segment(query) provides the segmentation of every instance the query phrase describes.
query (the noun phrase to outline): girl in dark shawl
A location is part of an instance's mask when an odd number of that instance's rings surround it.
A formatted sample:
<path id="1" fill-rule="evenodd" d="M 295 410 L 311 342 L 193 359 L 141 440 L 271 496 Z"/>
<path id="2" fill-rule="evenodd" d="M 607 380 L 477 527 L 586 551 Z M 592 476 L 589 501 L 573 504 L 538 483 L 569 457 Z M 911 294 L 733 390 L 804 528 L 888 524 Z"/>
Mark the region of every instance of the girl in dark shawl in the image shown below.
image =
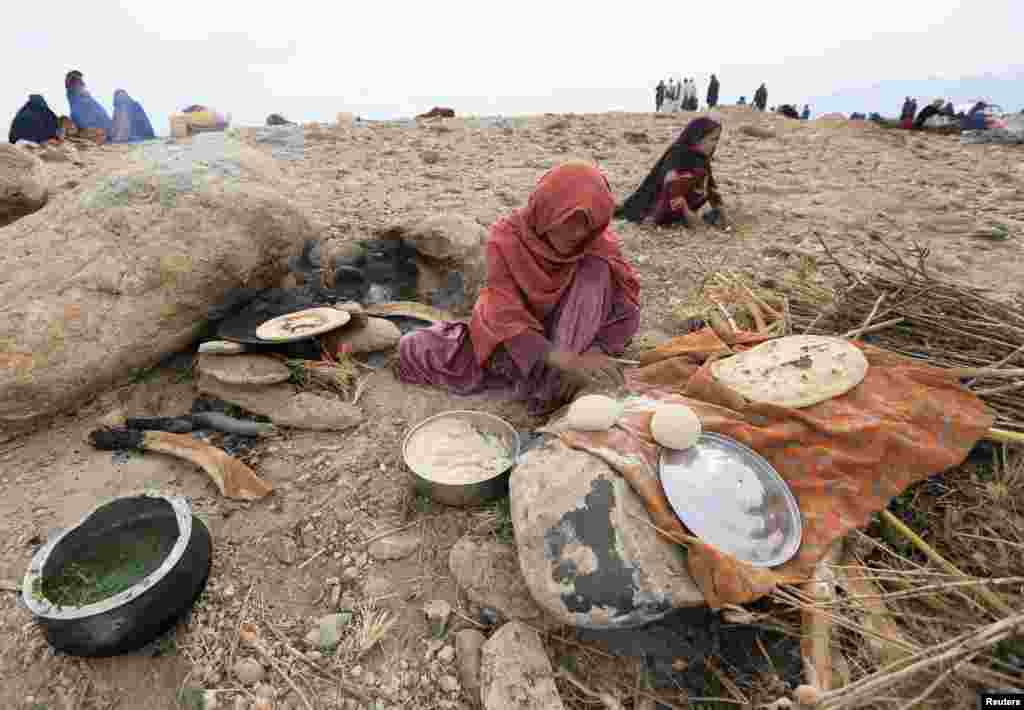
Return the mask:
<path id="1" fill-rule="evenodd" d="M 443 386 L 458 396 L 488 391 L 526 401 L 531 414 L 547 414 L 593 380 L 621 380 L 621 372 L 608 356 L 621 354 L 639 326 L 639 284 L 634 270 L 621 253 L 618 237 L 609 228 L 615 202 L 605 177 L 594 165 L 571 161 L 544 174 L 526 207 L 493 224 L 486 246 L 487 275 L 469 323 L 445 322 L 405 335 L 399 343 L 398 375 L 401 381 L 412 384 Z"/>
<path id="2" fill-rule="evenodd" d="M 112 135 L 111 142 L 120 143 L 140 141 L 153 139 L 155 135 L 152 125 L 141 105 L 133 99 L 122 89 L 118 89 L 114 95 L 114 111 Z"/>
<path id="3" fill-rule="evenodd" d="M 709 117 L 701 117 L 690 122 L 682 133 L 666 151 L 638 188 L 616 211 L 616 215 L 637 223 L 648 221 L 658 225 L 689 224 L 691 214 L 707 203 L 713 208 L 703 218 L 710 223 L 717 223 L 721 218 L 721 200 L 712 172 L 712 158 L 721 134 L 721 123 Z"/>
<path id="4" fill-rule="evenodd" d="M 15 144 L 19 140 L 26 140 L 41 144 L 58 137 L 58 121 L 57 117 L 48 106 L 42 95 L 32 94 L 25 105 L 18 111 L 11 125 L 9 136 L 10 143 Z"/>

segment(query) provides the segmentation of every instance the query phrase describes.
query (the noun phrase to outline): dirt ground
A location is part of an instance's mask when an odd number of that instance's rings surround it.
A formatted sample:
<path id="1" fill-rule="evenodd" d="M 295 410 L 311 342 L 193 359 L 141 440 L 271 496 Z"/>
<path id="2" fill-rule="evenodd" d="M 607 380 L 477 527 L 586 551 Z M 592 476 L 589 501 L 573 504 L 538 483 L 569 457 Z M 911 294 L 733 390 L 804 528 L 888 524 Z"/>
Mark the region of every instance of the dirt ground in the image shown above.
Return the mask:
<path id="1" fill-rule="evenodd" d="M 477 618 L 449 576 L 447 552 L 463 533 L 494 534 L 486 514 L 444 508 L 414 496 L 398 450 L 406 427 L 453 404 L 445 395 L 399 385 L 386 370 L 371 375 L 360 402 L 366 416 L 360 428 L 342 434 L 289 431 L 262 444 L 251 463 L 277 490 L 262 502 L 247 504 L 224 500 L 200 470 L 158 453 L 120 457 L 92 449 L 83 439 L 101 416 L 119 406 L 135 416 L 186 413 L 196 393 L 187 369 L 167 367 L 126 382 L 33 434 L 0 443 L 0 580 L 18 585 L 34 549 L 51 530 L 72 524 L 98 501 L 146 488 L 188 496 L 216 541 L 214 570 L 206 593 L 189 622 L 161 644 L 159 654 L 90 661 L 54 655 L 12 593 L 0 591 L 0 707 L 30 710 L 198 709 L 200 691 L 214 691 L 222 708 L 254 695 L 230 675 L 231 662 L 250 653 L 236 638 L 240 620 L 259 620 L 269 642 L 301 649 L 314 620 L 347 602 L 357 609 L 352 633 L 369 633 L 384 612 L 396 621 L 365 656 L 354 650 L 311 661 L 368 688 L 406 688 L 408 700 L 379 703 L 378 707 L 468 707 L 457 693 L 445 693 L 440 679 L 455 672 L 430 659 L 429 632 L 420 607 L 426 600 L 445 599 L 456 609 L 455 628 L 472 627 Z M 654 339 L 680 331 L 679 307 L 709 269 L 734 268 L 768 280 L 800 267 L 804 257 L 823 257 L 820 236 L 837 255 L 856 261 L 861 247 L 882 242 L 905 254 L 917 242 L 931 248 L 933 265 L 947 277 L 1010 295 L 1024 276 L 1024 151 L 1018 146 L 961 146 L 956 138 L 885 130 L 866 124 L 794 122 L 730 107 L 724 110 L 726 131 L 716 158 L 716 174 L 732 224 L 730 232 L 703 227 L 666 230 L 617 223 L 626 254 L 639 266 L 643 300 L 642 333 Z M 598 161 L 620 198 L 632 191 L 689 117 L 636 114 L 535 116 L 512 128 L 480 127 L 467 118 L 405 127 L 306 127 L 305 159 L 283 165 L 289 179 L 283 188 L 316 218 L 326 240 L 353 241 L 436 212 L 458 212 L 487 225 L 524 200 L 543 170 L 573 156 Z M 418 549 L 404 560 L 378 560 L 367 554 L 367 541 L 397 528 L 420 538 Z M 74 167 L 80 180 L 118 158 L 118 149 L 93 149 Z M 305 707 L 283 676 L 271 671 L 266 679 L 284 708 Z M 525 426 L 531 423 L 515 403 L 473 402 Z M 309 698 L 318 707 L 342 706 L 339 698 L 327 694 Z M 1003 242 L 982 237 L 998 224 L 1012 235 Z M 747 136 L 744 125 L 771 129 L 774 137 Z"/>

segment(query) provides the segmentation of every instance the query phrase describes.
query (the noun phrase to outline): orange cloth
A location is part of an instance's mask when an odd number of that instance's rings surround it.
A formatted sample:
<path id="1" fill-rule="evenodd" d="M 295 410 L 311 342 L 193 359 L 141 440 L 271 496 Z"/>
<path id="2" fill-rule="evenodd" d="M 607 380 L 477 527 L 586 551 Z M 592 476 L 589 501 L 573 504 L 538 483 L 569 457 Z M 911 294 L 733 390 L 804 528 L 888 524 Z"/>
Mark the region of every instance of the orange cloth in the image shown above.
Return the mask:
<path id="1" fill-rule="evenodd" d="M 787 483 L 797 499 L 803 518 L 802 544 L 794 560 L 771 570 L 749 566 L 697 540 L 687 540 L 689 570 L 711 608 L 752 601 L 770 592 L 778 584 L 808 579 L 833 542 L 853 529 L 867 526 L 871 515 L 912 484 L 961 463 L 994 421 L 986 405 L 948 372 L 859 343 L 870 365 L 865 381 L 844 395 L 800 410 L 750 402 L 712 378 L 709 361 L 698 367 L 687 360 L 698 357 L 694 343 L 710 344 L 709 355 L 720 351 L 706 330 L 676 339 L 660 348 L 663 354 L 672 348 L 685 354 L 640 368 L 629 375 L 629 388 L 649 398 L 686 404 L 699 415 L 704 430 L 725 435 L 751 447 L 769 461 Z M 619 471 L 644 500 L 654 524 L 677 539 L 689 534 L 670 508 L 657 476 L 659 449 L 650 434 L 651 407 L 632 407 L 611 431 L 595 433 L 569 431 L 560 435 L 568 445 L 596 454 Z"/>
<path id="2" fill-rule="evenodd" d="M 493 226 L 486 247 L 487 281 L 480 293 L 470 323 L 470 335 L 478 362 L 483 366 L 500 344 L 530 330 L 544 336 L 543 319 L 556 306 L 572 282 L 580 260 L 587 256 L 597 256 L 609 263 L 615 285 L 622 290 L 628 303 L 639 306 L 639 284 L 634 270 L 621 253 L 617 235 L 609 229 L 615 202 L 606 178 L 596 167 L 580 162 L 570 162 L 555 168 L 541 178 L 526 207 L 499 221 Z M 584 212 L 594 235 L 577 253 L 567 256 L 559 255 L 543 237 L 547 231 L 563 223 L 576 212 Z"/>

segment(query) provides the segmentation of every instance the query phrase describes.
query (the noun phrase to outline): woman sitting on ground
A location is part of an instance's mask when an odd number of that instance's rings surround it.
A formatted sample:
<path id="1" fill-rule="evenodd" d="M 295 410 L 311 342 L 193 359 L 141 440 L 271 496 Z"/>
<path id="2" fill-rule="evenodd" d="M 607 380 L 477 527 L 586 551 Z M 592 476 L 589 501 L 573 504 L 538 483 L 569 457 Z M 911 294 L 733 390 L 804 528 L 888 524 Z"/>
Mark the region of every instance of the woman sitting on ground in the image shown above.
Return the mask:
<path id="1" fill-rule="evenodd" d="M 399 378 L 405 383 L 443 386 L 460 396 L 494 389 L 526 402 L 531 415 L 550 413 L 594 380 L 621 381 L 621 372 L 608 356 L 621 354 L 639 325 L 639 284 L 634 271 L 620 252 L 618 237 L 609 228 L 615 202 L 606 179 L 597 168 L 579 161 L 557 166 L 542 177 L 525 207 L 494 224 L 486 245 L 487 279 L 476 303 L 470 323 L 446 322 L 403 336 L 399 346 Z"/>
<path id="2" fill-rule="evenodd" d="M 712 208 L 704 213 L 704 220 L 711 225 L 722 221 L 721 200 L 712 172 L 712 159 L 721 134 L 721 122 L 708 117 L 701 117 L 690 122 L 682 133 L 666 151 L 638 188 L 617 211 L 616 215 L 638 223 L 648 222 L 662 226 L 677 224 L 688 225 L 696 212 L 707 203 Z"/>
<path id="3" fill-rule="evenodd" d="M 80 131 L 84 131 L 100 144 L 108 141 L 112 130 L 112 121 L 106 111 L 92 96 L 86 87 L 81 72 L 74 70 L 66 75 L 65 83 L 71 119 Z"/>
<path id="4" fill-rule="evenodd" d="M 18 112 L 12 122 L 9 133 L 9 143 L 14 144 L 21 139 L 41 144 L 57 140 L 59 129 L 58 118 L 50 108 L 41 94 L 31 94 L 27 102 Z"/>
<path id="5" fill-rule="evenodd" d="M 122 89 L 118 89 L 114 95 L 114 114 L 112 124 L 112 142 L 122 143 L 149 140 L 155 138 L 155 133 L 149 119 L 141 105 L 133 99 Z"/>

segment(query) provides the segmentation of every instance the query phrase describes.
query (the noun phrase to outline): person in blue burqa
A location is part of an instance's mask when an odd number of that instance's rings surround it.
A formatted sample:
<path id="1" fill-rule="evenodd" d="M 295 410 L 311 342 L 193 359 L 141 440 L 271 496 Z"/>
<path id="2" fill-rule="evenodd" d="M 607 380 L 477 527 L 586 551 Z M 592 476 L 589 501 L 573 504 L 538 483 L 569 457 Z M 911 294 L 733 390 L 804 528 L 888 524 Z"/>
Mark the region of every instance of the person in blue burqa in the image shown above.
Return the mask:
<path id="1" fill-rule="evenodd" d="M 103 129 L 108 139 L 112 131 L 112 120 L 106 111 L 92 96 L 86 87 L 83 78 L 82 72 L 74 69 L 66 75 L 65 84 L 70 111 L 70 116 L 74 124 L 80 129 Z"/>
<path id="2" fill-rule="evenodd" d="M 19 110 L 11 124 L 9 135 L 10 144 L 15 144 L 19 140 L 26 140 L 41 144 L 58 138 L 58 118 L 48 106 L 43 96 L 36 94 L 32 94 L 25 105 Z"/>
<path id="3" fill-rule="evenodd" d="M 118 89 L 114 95 L 114 114 L 112 125 L 111 143 L 123 143 L 149 140 L 155 138 L 155 133 L 149 119 L 142 106 L 122 89 Z"/>

